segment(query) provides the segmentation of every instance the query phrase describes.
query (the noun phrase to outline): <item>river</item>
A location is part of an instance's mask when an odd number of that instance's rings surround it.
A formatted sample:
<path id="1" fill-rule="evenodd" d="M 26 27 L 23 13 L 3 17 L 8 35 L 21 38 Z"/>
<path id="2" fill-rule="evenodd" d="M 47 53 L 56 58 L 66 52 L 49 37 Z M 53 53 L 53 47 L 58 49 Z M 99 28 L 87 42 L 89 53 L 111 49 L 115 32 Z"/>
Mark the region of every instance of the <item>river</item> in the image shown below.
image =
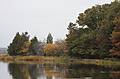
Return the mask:
<path id="1" fill-rule="evenodd" d="M 0 79 L 74 79 L 72 78 L 77 79 L 75 78 L 82 79 L 120 79 L 120 66 L 112 66 L 114 67 L 108 66 L 101 66 L 88 64 L 84 65 L 86 64 L 22 64 L 10 63 L 6 63 L 0 62 Z"/>

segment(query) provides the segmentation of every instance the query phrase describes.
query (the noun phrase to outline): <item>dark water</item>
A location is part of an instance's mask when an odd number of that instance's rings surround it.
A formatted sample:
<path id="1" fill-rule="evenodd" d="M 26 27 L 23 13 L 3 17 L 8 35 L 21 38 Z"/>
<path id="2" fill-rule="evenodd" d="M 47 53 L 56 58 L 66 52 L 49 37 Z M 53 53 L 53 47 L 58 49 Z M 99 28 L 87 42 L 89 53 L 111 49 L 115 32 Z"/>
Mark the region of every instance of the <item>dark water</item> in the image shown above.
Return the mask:
<path id="1" fill-rule="evenodd" d="M 120 79 L 120 66 L 115 66 L 113 67 L 109 66 L 107 67 L 92 65 L 74 64 L 64 65 L 55 64 L 57 65 L 45 64 L 22 64 L 4 63 L 0 62 L 0 79 L 70 79 L 68 78 L 73 79 L 74 77 L 74 79 L 78 78 L 79 79 Z"/>

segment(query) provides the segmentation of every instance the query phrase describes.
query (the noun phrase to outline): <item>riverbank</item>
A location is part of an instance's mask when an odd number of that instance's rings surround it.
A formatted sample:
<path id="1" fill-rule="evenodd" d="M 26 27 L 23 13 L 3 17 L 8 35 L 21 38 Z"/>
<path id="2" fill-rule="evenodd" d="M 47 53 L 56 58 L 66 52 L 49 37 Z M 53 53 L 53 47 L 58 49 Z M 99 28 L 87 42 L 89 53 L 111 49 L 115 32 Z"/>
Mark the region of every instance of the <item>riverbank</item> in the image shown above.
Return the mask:
<path id="1" fill-rule="evenodd" d="M 63 64 L 69 62 L 69 59 L 71 58 L 65 57 L 57 57 L 49 56 L 51 57 L 45 56 L 13 56 L 5 55 L 1 55 L 0 57 L 0 61 L 5 62 L 10 62 L 15 63 L 13 62 L 18 63 L 30 63 L 34 64 L 45 63 L 51 63 L 51 64 L 53 63 L 58 64 L 56 63 L 60 64 L 59 63 Z"/>
<path id="2" fill-rule="evenodd" d="M 31 64 L 39 64 L 43 63 L 50 64 L 92 64 L 104 66 L 109 66 L 120 65 L 120 60 L 110 60 L 96 59 L 78 59 L 67 57 L 55 57 L 49 56 L 51 57 L 47 56 L 13 56 L 5 55 L 1 55 L 0 57 L 0 61 L 5 62 L 12 63 L 16 63 Z"/>

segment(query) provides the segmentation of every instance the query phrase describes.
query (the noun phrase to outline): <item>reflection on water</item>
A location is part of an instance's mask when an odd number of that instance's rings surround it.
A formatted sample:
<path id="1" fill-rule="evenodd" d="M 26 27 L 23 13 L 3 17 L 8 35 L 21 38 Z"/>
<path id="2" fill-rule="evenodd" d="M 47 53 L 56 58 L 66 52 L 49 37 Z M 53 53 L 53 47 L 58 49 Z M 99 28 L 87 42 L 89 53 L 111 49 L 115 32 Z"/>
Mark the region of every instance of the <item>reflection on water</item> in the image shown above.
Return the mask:
<path id="1" fill-rule="evenodd" d="M 120 77 L 120 69 L 119 65 L 118 67 L 114 66 L 116 67 L 107 67 L 92 65 L 75 64 L 65 65 L 58 65 L 42 64 L 36 64 L 38 65 L 34 64 L 12 64 L 12 63 L 8 65 L 8 70 L 13 79 L 56 79 L 71 78 L 87 79 L 119 79 Z"/>
<path id="2" fill-rule="evenodd" d="M 62 70 L 59 66 L 55 65 L 45 65 L 41 64 L 37 65 L 31 64 L 28 65 L 24 64 L 10 64 L 8 65 L 9 73 L 12 75 L 13 79 L 39 79 L 37 78 L 44 79 L 51 79 L 56 78 L 54 79 L 59 79 L 59 77 L 63 76 L 61 75 L 62 73 L 60 72 L 64 71 L 63 67 Z"/>

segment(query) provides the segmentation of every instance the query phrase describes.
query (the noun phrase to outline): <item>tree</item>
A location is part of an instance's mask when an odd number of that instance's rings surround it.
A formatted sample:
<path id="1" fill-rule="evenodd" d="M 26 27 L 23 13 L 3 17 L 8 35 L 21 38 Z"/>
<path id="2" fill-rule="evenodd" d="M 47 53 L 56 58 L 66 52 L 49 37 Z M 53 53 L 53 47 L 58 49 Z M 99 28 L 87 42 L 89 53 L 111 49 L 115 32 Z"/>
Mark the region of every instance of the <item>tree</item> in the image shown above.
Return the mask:
<path id="1" fill-rule="evenodd" d="M 31 43 L 29 47 L 29 54 L 34 55 L 38 55 L 39 53 L 39 43 L 37 37 L 33 37 L 35 38 L 31 39 Z"/>
<path id="2" fill-rule="evenodd" d="M 47 37 L 47 44 L 52 44 L 53 42 L 53 38 L 50 32 Z"/>
<path id="3" fill-rule="evenodd" d="M 114 29 L 112 33 L 112 38 L 113 48 L 110 50 L 112 57 L 120 57 L 120 16 L 116 17 L 114 21 L 115 25 Z"/>
<path id="4" fill-rule="evenodd" d="M 55 43 L 57 46 L 57 53 L 60 55 L 58 56 L 62 56 L 67 55 L 68 51 L 68 49 L 66 45 L 66 41 L 64 40 L 58 39 L 60 40 L 55 41 Z"/>
<path id="5" fill-rule="evenodd" d="M 44 48 L 45 57 L 46 56 L 59 56 L 58 51 L 57 53 L 58 47 L 56 44 L 47 44 Z"/>
<path id="6" fill-rule="evenodd" d="M 80 13 L 76 21 L 76 23 L 70 23 L 68 27 L 69 32 L 66 36 L 66 42 L 68 47 L 69 53 L 69 55 L 73 57 L 74 56 L 88 58 L 102 58 L 109 57 L 109 51 L 112 47 L 112 43 L 110 39 L 113 29 L 115 24 L 113 22 L 114 18 L 118 16 L 120 16 L 120 3 L 116 1 L 109 4 L 99 5 L 93 6 L 93 7 L 86 10 L 85 11 L 84 13 Z M 87 28 L 84 27 L 87 26 Z"/>
<path id="7" fill-rule="evenodd" d="M 44 54 L 44 48 L 46 45 L 46 41 L 39 41 L 38 45 L 39 47 L 39 55 L 43 56 Z"/>
<path id="8" fill-rule="evenodd" d="M 14 38 L 12 42 L 12 44 L 11 42 L 9 46 L 8 47 L 8 54 L 11 55 L 22 55 L 26 54 L 28 49 L 28 45 L 26 46 L 25 44 L 29 42 L 29 36 L 27 32 L 21 34 L 23 35 L 21 35 L 20 36 L 19 31 Z M 23 48 L 24 46 L 25 48 L 26 49 Z"/>
<path id="9" fill-rule="evenodd" d="M 31 43 L 28 41 L 26 41 L 21 48 L 21 51 L 19 51 L 24 53 L 24 55 L 28 55 L 27 54 L 29 50 L 29 47 Z"/>
<path id="10" fill-rule="evenodd" d="M 66 28 L 70 31 L 69 32 L 66 36 L 67 38 L 66 39 L 66 43 L 68 44 L 66 44 L 68 48 L 69 55 L 72 56 L 77 55 L 78 56 L 76 51 L 75 55 L 74 52 L 71 50 L 75 48 L 73 47 L 78 47 L 74 45 L 76 44 L 72 43 L 77 39 L 79 38 L 77 37 L 80 37 L 82 32 L 83 32 L 83 30 L 76 27 L 76 24 L 72 23 L 69 23 L 68 28 Z M 80 30 L 82 31 L 78 31 L 79 30 Z"/>
<path id="11" fill-rule="evenodd" d="M 28 53 L 30 42 L 29 41 L 29 37 L 28 32 L 24 32 L 26 33 L 22 33 L 21 36 L 21 40 L 19 40 L 20 42 L 20 50 L 19 53 L 20 51 L 19 55 L 26 55 Z"/>
<path id="12" fill-rule="evenodd" d="M 57 40 L 57 42 L 56 40 L 54 44 L 47 43 L 49 44 L 44 44 L 44 48 L 43 49 L 44 51 L 44 55 L 47 56 L 62 56 L 67 55 L 68 49 L 67 51 L 66 41 L 64 40 Z"/>
<path id="13" fill-rule="evenodd" d="M 20 44 L 21 34 L 20 36 L 19 32 L 17 32 L 16 35 L 13 40 L 12 43 L 10 43 L 9 47 L 8 45 L 8 50 L 7 50 L 9 55 L 17 55 L 19 53 L 20 49 Z"/>

